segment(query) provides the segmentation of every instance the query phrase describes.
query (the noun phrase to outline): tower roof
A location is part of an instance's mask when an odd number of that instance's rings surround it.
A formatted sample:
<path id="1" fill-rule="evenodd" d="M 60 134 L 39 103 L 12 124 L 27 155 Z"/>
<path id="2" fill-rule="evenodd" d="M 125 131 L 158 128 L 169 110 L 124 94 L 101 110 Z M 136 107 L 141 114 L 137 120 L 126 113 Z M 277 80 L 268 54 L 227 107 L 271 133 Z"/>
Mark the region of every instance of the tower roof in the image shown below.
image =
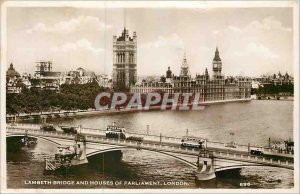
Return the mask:
<path id="1" fill-rule="evenodd" d="M 15 77 L 20 77 L 20 75 L 14 68 L 12 63 L 11 62 L 10 66 L 6 72 L 6 77 L 12 78 Z"/>
<path id="2" fill-rule="evenodd" d="M 166 78 L 171 78 L 172 76 L 172 70 L 171 72 L 170 67 L 168 67 L 168 70 L 166 72 Z"/>
<path id="3" fill-rule="evenodd" d="M 205 76 L 209 76 L 207 68 L 205 68 Z"/>
<path id="4" fill-rule="evenodd" d="M 129 32 L 126 28 L 125 26 L 122 32 L 122 35 L 117 38 L 117 41 L 125 41 L 126 40 L 126 36 L 128 36 L 128 40 L 130 41 L 134 41 L 133 40 L 129 35 Z"/>
<path id="5" fill-rule="evenodd" d="M 184 52 L 183 62 L 182 63 L 182 67 L 187 67 L 188 69 L 188 65 L 186 57 L 186 52 Z"/>
<path id="6" fill-rule="evenodd" d="M 186 57 L 186 53 L 184 53 L 183 61 L 182 64 L 181 69 L 181 73 L 180 74 L 184 76 L 189 76 L 190 75 L 189 68 Z"/>
<path id="7" fill-rule="evenodd" d="M 218 47 L 216 47 L 215 55 L 213 60 L 216 61 L 221 61 L 219 54 Z"/>

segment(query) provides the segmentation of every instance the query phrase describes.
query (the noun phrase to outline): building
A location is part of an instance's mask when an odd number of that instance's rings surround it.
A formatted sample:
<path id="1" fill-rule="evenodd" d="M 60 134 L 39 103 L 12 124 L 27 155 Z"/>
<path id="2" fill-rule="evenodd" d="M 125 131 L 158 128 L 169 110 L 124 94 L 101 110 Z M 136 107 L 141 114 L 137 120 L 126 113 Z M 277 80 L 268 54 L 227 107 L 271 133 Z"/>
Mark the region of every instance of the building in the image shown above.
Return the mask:
<path id="1" fill-rule="evenodd" d="M 147 82 L 137 83 L 131 87 L 131 92 L 143 93 L 147 93 L 151 92 L 160 91 L 171 94 L 178 93 L 185 93 L 200 94 L 200 101 L 219 101 L 233 99 L 246 99 L 250 98 L 251 92 L 251 79 L 247 77 L 225 77 L 222 73 L 222 63 L 219 52 L 218 47 L 216 49 L 212 64 L 213 75 L 210 76 L 206 67 L 204 74 L 198 74 L 194 77 L 192 77 L 189 68 L 189 67 L 185 53 L 184 55 L 179 76 L 175 76 L 172 72 L 169 66 L 165 76 L 162 76 L 160 81 L 152 82 Z"/>
<path id="2" fill-rule="evenodd" d="M 165 93 L 169 93 L 170 94 L 174 93 L 173 86 L 171 83 L 166 82 L 162 81 L 146 82 L 146 80 L 141 81 L 143 82 L 137 83 L 131 87 L 131 92 L 136 93 L 142 93 L 157 92 L 161 93 L 161 92 Z"/>
<path id="3" fill-rule="evenodd" d="M 114 88 L 130 88 L 130 86 L 135 84 L 137 80 L 137 61 L 136 57 L 137 47 L 137 39 L 136 32 L 133 32 L 133 36 L 131 38 L 129 35 L 128 29 L 124 28 L 122 35 L 118 37 L 116 36 L 113 37 L 113 84 Z"/>
<path id="4" fill-rule="evenodd" d="M 173 76 L 172 82 L 174 83 L 174 93 L 187 93 L 191 92 L 191 88 L 192 80 L 190 72 L 188 62 L 187 64 L 186 54 L 184 54 L 184 55 L 181 68 L 180 75 L 178 76 Z M 169 75 L 165 75 L 168 76 L 170 76 Z M 168 74 L 168 72 L 166 73 Z"/>
<path id="5" fill-rule="evenodd" d="M 98 75 L 96 76 L 96 80 L 99 86 L 102 87 L 107 88 L 111 88 L 112 86 L 112 80 L 108 78 L 108 75 L 104 74 L 100 75 Z"/>
<path id="6" fill-rule="evenodd" d="M 58 91 L 60 88 L 60 80 L 63 75 L 63 73 L 61 72 L 53 72 L 52 69 L 52 61 L 45 61 L 41 60 L 36 62 L 36 68 L 34 76 L 30 81 L 31 83 L 31 88 L 39 90 L 47 90 Z"/>
<path id="7" fill-rule="evenodd" d="M 19 73 L 17 72 L 13 66 L 12 62 L 6 72 L 6 92 L 9 93 L 21 93 L 23 85 L 21 81 L 21 77 Z"/>
<path id="8" fill-rule="evenodd" d="M 294 78 L 286 72 L 283 76 L 280 71 L 278 74 L 269 75 L 265 75 L 265 74 L 259 77 L 253 78 L 253 82 L 255 83 L 253 86 L 253 88 L 258 88 L 258 86 L 262 86 L 262 87 L 266 85 L 279 85 L 294 84 Z"/>
<path id="9" fill-rule="evenodd" d="M 35 73 L 33 77 L 29 79 L 31 84 L 32 85 L 26 84 L 32 88 L 40 90 L 46 90 L 59 91 L 62 84 L 85 84 L 97 81 L 97 77 L 95 73 L 91 71 L 87 71 L 84 69 L 80 67 L 75 70 L 71 71 L 63 72 L 55 72 L 53 71 L 52 62 L 50 61 L 40 61 L 36 62 L 36 68 Z M 25 82 L 25 77 L 24 80 Z"/>
<path id="10" fill-rule="evenodd" d="M 20 74 L 17 72 L 13 66 L 12 62 L 10 65 L 10 66 L 6 72 L 6 81 L 12 80 L 16 80 L 20 78 Z"/>
<path id="11" fill-rule="evenodd" d="M 31 74 L 25 73 L 22 75 L 22 82 L 27 89 L 30 89 L 32 87 L 31 83 L 30 79 L 31 81 L 32 77 Z"/>
<path id="12" fill-rule="evenodd" d="M 73 71 L 72 76 L 73 74 L 73 78 L 74 80 L 77 76 L 78 84 L 85 84 L 90 83 L 96 81 L 96 77 L 97 78 L 94 72 L 90 71 L 86 71 L 86 70 L 80 67 L 75 70 L 77 71 Z"/>

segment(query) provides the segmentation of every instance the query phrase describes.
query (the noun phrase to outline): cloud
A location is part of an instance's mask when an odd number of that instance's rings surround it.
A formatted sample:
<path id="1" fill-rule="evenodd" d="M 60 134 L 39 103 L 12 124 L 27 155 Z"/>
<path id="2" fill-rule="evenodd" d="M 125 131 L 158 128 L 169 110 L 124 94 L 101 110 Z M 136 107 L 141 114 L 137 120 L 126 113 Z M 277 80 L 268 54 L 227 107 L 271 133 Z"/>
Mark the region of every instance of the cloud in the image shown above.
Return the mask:
<path id="1" fill-rule="evenodd" d="M 53 25 L 54 26 L 47 26 L 47 25 L 43 23 L 39 23 L 35 25 L 31 28 L 26 30 L 26 33 L 31 34 L 35 32 L 53 33 L 64 34 L 69 34 L 76 31 L 85 30 L 87 31 L 92 30 L 100 31 L 105 30 L 111 28 L 111 26 L 107 25 L 103 22 L 99 20 L 99 18 L 91 16 L 90 16 L 81 15 L 76 18 L 71 19 L 67 21 L 62 21 Z"/>
<path id="2" fill-rule="evenodd" d="M 143 75 L 149 74 L 154 75 L 159 75 L 164 74 L 169 65 L 174 70 L 179 70 L 185 48 L 184 40 L 176 33 L 172 33 L 164 36 L 160 35 L 155 40 L 143 43 L 138 46 L 137 59 L 138 57 L 138 74 Z"/>
<path id="3" fill-rule="evenodd" d="M 232 53 L 227 56 L 230 57 L 245 57 L 249 58 L 258 57 L 268 59 L 278 59 L 279 57 L 280 56 L 274 53 L 267 47 L 259 43 L 250 42 L 247 46 L 246 49 L 230 52 Z"/>
<path id="4" fill-rule="evenodd" d="M 246 28 L 247 29 L 258 28 L 266 30 L 278 30 L 283 31 L 290 32 L 293 30 L 290 28 L 284 27 L 281 21 L 275 19 L 274 16 L 270 16 L 265 18 L 264 18 L 262 22 L 254 21 L 249 24 Z"/>
<path id="5" fill-rule="evenodd" d="M 229 28 L 228 29 L 229 31 L 234 33 L 237 34 L 241 33 L 243 30 L 237 27 L 231 25 L 227 27 Z"/>
<path id="6" fill-rule="evenodd" d="M 261 44 L 259 44 L 251 42 L 251 43 L 248 44 L 247 51 L 254 54 L 262 56 L 264 56 L 265 58 L 276 59 L 280 57 L 278 55 L 273 53 L 270 49 Z"/>
<path id="7" fill-rule="evenodd" d="M 162 48 L 171 48 L 176 49 L 183 50 L 185 46 L 184 47 L 184 42 L 178 34 L 174 33 L 167 37 L 159 36 L 157 40 L 153 42 L 150 42 L 142 44 L 141 47 L 143 49 Z"/>
<path id="8" fill-rule="evenodd" d="M 272 31 L 276 30 L 286 32 L 291 32 L 292 30 L 293 29 L 283 26 L 284 25 L 280 21 L 275 19 L 273 16 L 268 16 L 270 17 L 266 17 L 261 21 L 256 21 L 256 20 L 251 22 L 243 28 L 241 28 L 234 26 L 231 25 L 227 27 L 224 31 L 226 32 L 224 33 L 233 33 L 238 34 L 251 32 L 268 31 Z M 220 33 L 220 31 L 213 31 L 214 35 L 219 35 Z"/>
<path id="9" fill-rule="evenodd" d="M 81 39 L 75 42 L 66 43 L 62 45 L 53 47 L 50 50 L 55 53 L 60 52 L 65 52 L 63 53 L 78 51 L 87 51 L 95 54 L 99 54 L 101 52 L 105 50 L 101 48 L 95 48 L 89 40 L 85 39 Z"/>

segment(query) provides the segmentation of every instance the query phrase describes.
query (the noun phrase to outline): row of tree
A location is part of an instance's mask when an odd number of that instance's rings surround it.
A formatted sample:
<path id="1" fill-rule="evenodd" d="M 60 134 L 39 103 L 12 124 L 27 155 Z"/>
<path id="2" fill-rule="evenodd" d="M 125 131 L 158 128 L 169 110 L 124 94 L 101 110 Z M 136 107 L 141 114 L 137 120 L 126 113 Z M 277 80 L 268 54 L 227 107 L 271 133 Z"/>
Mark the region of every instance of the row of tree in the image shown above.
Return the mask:
<path id="1" fill-rule="evenodd" d="M 277 85 L 271 84 L 269 85 L 264 85 L 263 87 L 261 86 L 257 89 L 252 89 L 252 94 L 259 94 L 257 95 L 266 94 L 271 94 L 278 95 L 280 93 L 285 93 L 294 94 L 294 85 L 292 84 L 287 84 Z"/>
<path id="2" fill-rule="evenodd" d="M 94 104 L 95 98 L 100 92 L 108 91 L 108 89 L 99 86 L 96 81 L 91 83 L 83 84 L 74 84 L 62 85 L 59 92 L 43 90 L 23 89 L 22 93 L 16 94 L 6 94 L 6 110 L 7 114 L 14 114 L 23 112 L 28 113 L 33 112 L 61 110 L 70 110 L 94 108 Z"/>

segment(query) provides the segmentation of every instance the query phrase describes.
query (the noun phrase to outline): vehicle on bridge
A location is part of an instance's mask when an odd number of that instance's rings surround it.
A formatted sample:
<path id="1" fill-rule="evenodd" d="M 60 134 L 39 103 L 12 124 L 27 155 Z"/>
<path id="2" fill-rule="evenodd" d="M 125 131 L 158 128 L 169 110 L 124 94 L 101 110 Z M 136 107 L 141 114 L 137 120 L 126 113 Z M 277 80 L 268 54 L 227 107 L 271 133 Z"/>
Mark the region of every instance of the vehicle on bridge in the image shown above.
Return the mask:
<path id="1" fill-rule="evenodd" d="M 126 139 L 129 140 L 139 142 L 141 142 L 145 139 L 143 137 L 131 136 Z"/>
<path id="2" fill-rule="evenodd" d="M 290 140 L 286 140 L 285 142 L 284 140 L 286 150 L 289 152 L 295 153 L 294 152 L 294 141 Z"/>
<path id="3" fill-rule="evenodd" d="M 251 154 L 256 155 L 263 155 L 264 154 L 261 148 L 251 148 L 250 151 Z"/>
<path id="4" fill-rule="evenodd" d="M 45 131 L 56 131 L 56 130 L 53 124 L 43 124 L 42 126 L 41 124 L 40 130 Z"/>
<path id="5" fill-rule="evenodd" d="M 115 123 L 114 121 L 112 125 L 108 125 L 106 128 L 106 137 L 111 138 L 126 139 L 126 131 L 124 127 L 116 126 Z"/>
<path id="6" fill-rule="evenodd" d="M 66 133 L 77 134 L 77 130 L 73 127 L 67 126 L 61 126 L 61 128 L 65 134 Z"/>
<path id="7" fill-rule="evenodd" d="M 181 142 L 181 146 L 185 147 L 189 147 L 203 149 L 205 148 L 204 142 L 205 144 L 205 139 L 197 137 L 191 136 L 183 136 Z"/>

